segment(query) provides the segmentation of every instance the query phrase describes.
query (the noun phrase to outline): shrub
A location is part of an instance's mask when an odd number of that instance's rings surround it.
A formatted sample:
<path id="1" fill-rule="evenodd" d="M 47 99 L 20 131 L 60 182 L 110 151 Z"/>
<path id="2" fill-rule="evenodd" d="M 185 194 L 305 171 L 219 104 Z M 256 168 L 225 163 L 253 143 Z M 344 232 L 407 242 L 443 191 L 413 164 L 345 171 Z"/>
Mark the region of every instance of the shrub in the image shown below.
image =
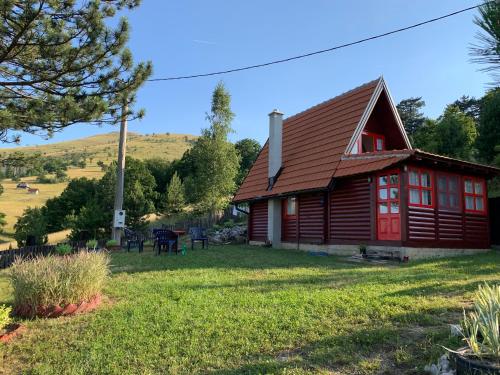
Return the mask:
<path id="1" fill-rule="evenodd" d="M 71 253 L 72 252 L 72 248 L 71 245 L 67 244 L 61 244 L 57 245 L 55 250 L 58 255 L 67 255 Z"/>
<path id="2" fill-rule="evenodd" d="M 11 308 L 4 305 L 0 305 L 0 330 L 1 330 L 5 327 L 11 322 L 10 313 L 12 309 Z"/>
<path id="3" fill-rule="evenodd" d="M 490 359 L 498 362 L 500 359 L 500 284 L 492 287 L 485 283 L 484 286 L 480 286 L 476 294 L 474 302 L 474 309 L 467 316 L 464 311 L 464 318 L 462 322 L 462 328 L 465 340 L 468 346 L 469 354 L 473 355 L 481 359 Z"/>
<path id="4" fill-rule="evenodd" d="M 106 243 L 106 247 L 112 247 L 119 246 L 119 242 L 116 240 L 108 240 Z"/>
<path id="5" fill-rule="evenodd" d="M 34 313 L 38 306 L 64 306 L 71 303 L 78 303 L 89 300 L 101 293 L 103 286 L 109 274 L 109 258 L 105 253 L 83 252 L 63 257 L 56 256 L 40 257 L 28 260 L 16 260 L 10 269 L 9 275 L 14 293 L 14 309 L 28 306 Z"/>
<path id="6" fill-rule="evenodd" d="M 23 215 L 19 218 L 14 226 L 15 232 L 14 236 L 17 242 L 19 247 L 28 245 L 29 239 L 31 238 L 35 245 L 43 245 L 47 242 L 48 238 L 47 221 L 41 208 L 36 207 L 34 208 L 29 207 L 23 211 Z M 29 244 L 33 246 L 33 243 Z"/>
<path id="7" fill-rule="evenodd" d="M 98 243 L 99 242 L 95 239 L 91 239 L 86 242 L 86 246 L 88 250 L 89 249 L 96 250 Z"/>

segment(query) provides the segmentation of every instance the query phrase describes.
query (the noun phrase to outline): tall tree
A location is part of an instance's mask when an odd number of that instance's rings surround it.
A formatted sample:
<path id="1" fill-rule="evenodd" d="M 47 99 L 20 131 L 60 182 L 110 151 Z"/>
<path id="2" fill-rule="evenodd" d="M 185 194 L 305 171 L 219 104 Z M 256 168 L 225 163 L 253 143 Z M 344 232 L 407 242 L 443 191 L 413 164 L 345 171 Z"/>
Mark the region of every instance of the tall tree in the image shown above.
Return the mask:
<path id="1" fill-rule="evenodd" d="M 467 160 L 472 160 L 474 157 L 474 145 L 477 135 L 476 127 L 472 118 L 466 115 L 456 106 L 449 105 L 441 116 L 435 121 L 430 120 L 425 122 L 424 126 L 415 134 L 416 146 L 426 151 Z"/>
<path id="2" fill-rule="evenodd" d="M 484 161 L 488 163 L 491 163 L 496 155 L 495 146 L 500 145 L 500 88 L 495 88 L 497 89 L 490 90 L 482 99 L 481 115 L 479 121 L 479 134 L 477 138 L 476 146 L 478 150 L 479 157 Z"/>
<path id="3" fill-rule="evenodd" d="M 238 186 L 242 183 L 252 165 L 256 159 L 260 151 L 261 147 L 257 141 L 253 139 L 246 138 L 236 142 L 235 147 L 241 159 L 240 163 L 239 170 L 236 181 Z"/>
<path id="4" fill-rule="evenodd" d="M 98 181 L 84 177 L 71 180 L 60 196 L 48 199 L 45 205 L 42 209 L 44 216 L 47 220 L 47 228 L 49 232 L 56 232 L 67 228 L 67 223 L 66 219 L 67 215 L 78 215 L 82 208 L 86 206 L 88 202 L 94 200 L 97 195 Z"/>
<path id="5" fill-rule="evenodd" d="M 219 137 L 222 139 L 226 139 L 229 133 L 233 131 L 231 127 L 231 123 L 235 116 L 230 107 L 231 97 L 229 93 L 225 88 L 223 82 L 219 82 L 216 87 L 212 95 L 211 112 L 206 114 L 206 120 L 210 123 L 210 127 L 203 130 L 203 134 L 209 137 L 215 138 Z"/>
<path id="6" fill-rule="evenodd" d="M 213 92 L 211 113 L 206 116 L 210 124 L 209 128 L 204 129 L 189 153 L 191 161 L 195 167 L 191 175 L 186 180 L 186 187 L 189 191 L 191 200 L 195 202 L 198 209 L 203 212 L 214 213 L 226 207 L 236 187 L 235 181 L 238 171 L 240 158 L 233 144 L 227 140 L 228 133 L 232 131 L 231 124 L 234 115 L 230 107 L 230 96 L 223 84 L 219 83 Z"/>
<path id="7" fill-rule="evenodd" d="M 473 61 L 487 66 L 481 70 L 492 73 L 493 80 L 493 86 L 500 86 L 500 1 L 485 0 L 483 5 L 479 9 L 479 16 L 475 16 L 474 23 L 481 28 L 482 32 L 478 32 L 476 37 L 478 44 L 472 46 L 470 53 L 474 56 Z"/>
<path id="8" fill-rule="evenodd" d="M 133 103 L 135 99 L 134 93 L 152 72 L 151 62 L 134 65 L 131 53 L 126 47 L 129 36 L 129 27 L 125 18 L 120 19 L 116 28 L 109 27 L 109 19 L 115 17 L 117 11 L 138 6 L 141 0 L 96 0 L 76 1 L 22 0 L 18 1 L 2 1 L 0 7 L 2 18 L 0 30 L 0 141 L 17 140 L 19 135 L 9 136 L 11 131 L 19 131 L 50 136 L 54 132 L 75 123 L 118 123 L 120 119 L 120 109 L 126 101 Z M 134 113 L 130 111 L 127 115 L 131 118 L 142 116 L 142 111 Z"/>
<path id="9" fill-rule="evenodd" d="M 124 208 L 126 211 L 126 225 L 136 228 L 142 228 L 146 223 L 145 215 L 155 212 L 155 201 L 157 200 L 156 183 L 154 178 L 147 168 L 144 162 L 130 157 L 126 158 L 124 197 Z M 112 211 L 114 202 L 114 191 L 117 175 L 116 161 L 110 165 L 107 171 L 98 184 L 97 191 L 97 200 L 101 207 L 108 217 L 108 223 L 111 222 Z"/>
<path id="10" fill-rule="evenodd" d="M 424 123 L 425 119 L 422 109 L 425 105 L 425 103 L 421 97 L 412 97 L 407 99 L 402 100 L 397 106 L 398 111 L 407 133 L 411 139 L 414 134 Z"/>
<path id="11" fill-rule="evenodd" d="M 185 204 L 185 193 L 184 186 L 176 171 L 172 177 L 166 191 L 166 211 L 168 214 L 181 212 L 184 208 Z"/>
<path id="12" fill-rule="evenodd" d="M 439 146 L 436 134 L 437 121 L 432 119 L 426 119 L 420 128 L 413 134 L 412 141 L 412 146 L 425 151 L 434 153 L 438 153 Z"/>
<path id="13" fill-rule="evenodd" d="M 466 95 L 464 95 L 451 104 L 457 107 L 465 114 L 473 118 L 477 126 L 479 119 L 481 111 L 481 99 L 477 99 Z"/>

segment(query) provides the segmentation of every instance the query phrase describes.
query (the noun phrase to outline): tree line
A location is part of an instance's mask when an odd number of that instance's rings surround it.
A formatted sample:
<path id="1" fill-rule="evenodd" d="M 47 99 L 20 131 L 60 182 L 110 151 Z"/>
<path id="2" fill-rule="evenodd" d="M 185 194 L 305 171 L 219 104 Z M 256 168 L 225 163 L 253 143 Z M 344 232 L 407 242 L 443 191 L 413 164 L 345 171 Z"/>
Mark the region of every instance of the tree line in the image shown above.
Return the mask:
<path id="1" fill-rule="evenodd" d="M 202 130 L 202 134 L 180 159 L 171 162 L 158 158 L 142 160 L 126 157 L 124 203 L 127 226 L 141 230 L 147 225 L 146 214 L 159 213 L 165 215 L 174 215 L 187 211 L 194 215 L 213 215 L 228 206 L 232 195 L 243 180 L 262 147 L 256 140 L 244 139 L 233 144 L 228 139 L 234 114 L 231 110 L 231 98 L 223 83 L 219 83 L 213 92 L 211 110 L 205 115 L 209 126 Z M 25 245 L 28 236 L 34 236 L 37 243 L 44 243 L 47 239 L 47 234 L 65 229 L 71 229 L 70 237 L 76 241 L 83 232 L 94 238 L 108 238 L 111 226 L 116 180 L 116 161 L 103 167 L 105 174 L 100 180 L 81 178 L 71 180 L 60 196 L 48 200 L 43 207 L 26 209 L 15 225 L 15 237 L 20 245 Z"/>
<path id="2" fill-rule="evenodd" d="M 430 152 L 474 162 L 499 165 L 500 143 L 500 87 L 489 90 L 482 98 L 477 99 L 473 97 L 464 96 L 446 106 L 442 114 L 436 119 L 425 117 L 422 110 L 426 103 L 420 96 L 402 100 L 397 106 L 399 113 L 414 147 Z"/>

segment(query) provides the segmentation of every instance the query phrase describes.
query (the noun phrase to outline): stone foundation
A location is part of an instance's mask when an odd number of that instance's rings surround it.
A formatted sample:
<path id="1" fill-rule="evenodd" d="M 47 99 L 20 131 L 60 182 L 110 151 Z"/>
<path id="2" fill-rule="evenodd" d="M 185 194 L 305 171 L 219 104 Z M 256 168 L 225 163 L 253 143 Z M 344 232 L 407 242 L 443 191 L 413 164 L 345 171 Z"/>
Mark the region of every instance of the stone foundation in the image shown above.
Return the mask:
<path id="1" fill-rule="evenodd" d="M 410 247 L 382 246 L 368 245 L 366 249 L 370 250 L 390 252 L 388 251 L 399 251 L 401 255 L 401 258 L 408 257 L 409 260 L 423 259 L 478 254 L 490 251 L 490 249 L 467 249 L 445 248 L 430 248 Z M 284 249 L 290 249 L 306 251 L 321 251 L 332 255 L 345 256 L 360 255 L 359 245 L 355 245 L 309 244 L 302 243 L 298 245 L 296 242 L 282 242 L 280 247 Z M 264 242 L 256 241 L 250 241 L 249 245 L 264 245 Z"/>

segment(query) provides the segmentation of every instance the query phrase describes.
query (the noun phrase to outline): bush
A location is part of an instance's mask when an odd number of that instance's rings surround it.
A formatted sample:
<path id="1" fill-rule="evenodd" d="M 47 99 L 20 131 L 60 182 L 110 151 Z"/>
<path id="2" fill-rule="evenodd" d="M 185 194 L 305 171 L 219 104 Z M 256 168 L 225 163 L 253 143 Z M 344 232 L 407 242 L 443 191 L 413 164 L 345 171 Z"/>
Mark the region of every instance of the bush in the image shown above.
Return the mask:
<path id="1" fill-rule="evenodd" d="M 465 340 L 468 346 L 468 353 L 481 359 L 489 359 L 497 362 L 500 361 L 500 284 L 492 287 L 486 284 L 480 287 L 475 297 L 473 311 L 466 315 L 464 311 L 464 318 L 462 322 L 462 328 Z"/>
<path id="2" fill-rule="evenodd" d="M 71 245 L 67 244 L 61 244 L 57 245 L 55 250 L 58 255 L 67 255 L 71 253 L 72 252 L 72 248 Z"/>
<path id="3" fill-rule="evenodd" d="M 116 240 L 108 240 L 106 243 L 106 247 L 112 247 L 119 246 L 119 242 Z"/>
<path id="4" fill-rule="evenodd" d="M 15 309 L 29 307 L 34 313 L 38 306 L 64 306 L 71 303 L 77 303 L 90 300 L 101 293 L 103 286 L 109 275 L 109 257 L 103 253 L 79 252 L 79 253 L 62 257 L 57 256 L 39 257 L 29 260 L 16 260 L 8 272 L 13 289 Z"/>
<path id="5" fill-rule="evenodd" d="M 41 208 L 36 207 L 34 208 L 29 207 L 24 210 L 23 215 L 19 217 L 14 227 L 15 232 L 14 237 L 17 242 L 19 247 L 30 245 L 43 245 L 47 242 L 48 238 L 47 221 Z M 35 243 L 30 243 L 30 238 Z"/>
<path id="6" fill-rule="evenodd" d="M 96 239 L 92 239 L 88 241 L 87 240 L 86 245 L 87 249 L 89 249 L 96 250 L 96 249 L 98 245 L 98 241 Z"/>
<path id="7" fill-rule="evenodd" d="M 10 324 L 11 320 L 10 315 L 12 309 L 11 308 L 4 305 L 0 305 L 0 330 L 1 330 L 9 324 Z"/>

